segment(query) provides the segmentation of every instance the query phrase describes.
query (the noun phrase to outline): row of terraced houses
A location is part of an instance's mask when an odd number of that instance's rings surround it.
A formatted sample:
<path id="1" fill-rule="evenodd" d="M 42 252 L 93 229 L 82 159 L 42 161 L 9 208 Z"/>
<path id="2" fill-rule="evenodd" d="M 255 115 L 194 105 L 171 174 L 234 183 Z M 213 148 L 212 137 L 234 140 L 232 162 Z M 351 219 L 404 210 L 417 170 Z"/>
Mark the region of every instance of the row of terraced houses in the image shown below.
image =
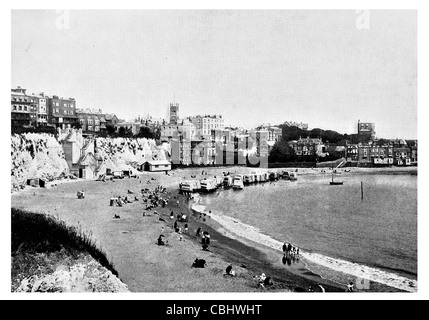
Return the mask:
<path id="1" fill-rule="evenodd" d="M 48 96 L 43 93 L 33 94 L 35 93 L 28 94 L 27 90 L 18 86 L 17 88 L 11 90 L 11 122 L 12 126 L 30 126 L 34 127 L 45 126 L 52 126 L 62 129 L 67 129 L 78 126 L 85 131 L 99 132 L 105 130 L 107 125 L 116 126 L 119 121 L 115 114 L 103 114 L 101 109 L 77 109 L 75 98 L 64 98 L 56 95 Z"/>

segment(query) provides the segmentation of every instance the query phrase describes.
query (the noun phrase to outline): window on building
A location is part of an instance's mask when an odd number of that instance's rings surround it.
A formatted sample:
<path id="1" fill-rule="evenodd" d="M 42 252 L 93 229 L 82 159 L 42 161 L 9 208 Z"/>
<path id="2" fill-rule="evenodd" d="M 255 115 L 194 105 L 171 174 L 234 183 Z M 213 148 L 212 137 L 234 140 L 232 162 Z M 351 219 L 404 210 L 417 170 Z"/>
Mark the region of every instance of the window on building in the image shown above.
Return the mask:
<path id="1" fill-rule="evenodd" d="M 28 111 L 28 107 L 26 106 L 24 106 L 24 111 Z"/>
<path id="2" fill-rule="evenodd" d="M 88 125 L 88 130 L 91 131 L 93 130 L 93 127 L 90 125 Z"/>
<path id="3" fill-rule="evenodd" d="M 13 110 L 17 110 L 17 108 L 15 104 L 13 107 Z"/>

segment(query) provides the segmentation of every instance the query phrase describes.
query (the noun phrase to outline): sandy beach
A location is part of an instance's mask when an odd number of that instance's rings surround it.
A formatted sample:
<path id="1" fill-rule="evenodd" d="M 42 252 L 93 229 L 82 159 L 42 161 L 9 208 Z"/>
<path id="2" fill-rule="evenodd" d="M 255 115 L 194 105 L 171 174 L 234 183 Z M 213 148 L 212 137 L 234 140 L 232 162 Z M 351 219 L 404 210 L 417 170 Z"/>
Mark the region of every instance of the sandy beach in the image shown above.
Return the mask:
<path id="1" fill-rule="evenodd" d="M 78 180 L 67 183 L 58 182 L 51 188 L 28 188 L 11 196 L 12 207 L 54 215 L 69 224 L 80 227 L 89 234 L 105 252 L 119 274 L 120 278 L 132 292 L 281 292 L 306 290 L 310 285 L 316 288 L 319 283 L 328 291 L 344 292 L 345 287 L 323 279 L 309 271 L 301 261 L 286 269 L 280 264 L 281 250 L 259 245 L 225 229 L 217 222 L 207 216 L 205 221 L 199 218 L 200 214 L 191 208 L 193 201 L 178 193 L 180 181 L 196 175 L 198 179 L 206 176 L 201 174 L 203 170 L 210 176 L 221 175 L 225 171 L 232 173 L 247 173 L 256 169 L 243 167 L 230 167 L 228 168 L 207 168 L 174 170 L 168 175 L 161 173 L 144 173 L 135 178 L 102 182 Z M 110 198 L 118 195 L 125 196 L 130 189 L 138 195 L 139 191 L 145 188 L 153 189 L 158 185 L 168 188 L 165 197 L 171 198 L 165 208 L 159 207 L 150 211 L 144 210 L 146 206 L 140 200 L 120 207 L 113 207 L 109 205 Z M 171 210 L 176 215 L 181 212 L 189 215 L 189 234 L 183 234 L 183 241 L 173 229 L 174 219 L 170 219 Z M 417 172 L 417 168 L 392 168 L 374 169 L 352 168 L 350 174 L 383 172 L 389 174 Z M 194 234 L 199 227 L 211 234 L 210 252 L 202 250 L 200 238 Z M 262 272 L 273 279 L 274 285 L 267 288 L 259 288 L 257 278 Z M 299 168 L 299 175 L 320 174 L 323 169 Z M 196 258 L 207 260 L 207 267 L 202 269 L 190 267 Z M 233 265 L 238 277 L 224 277 L 225 269 L 229 264 Z M 156 240 L 161 233 L 168 242 L 167 246 L 156 246 Z M 77 191 L 85 191 L 85 199 L 78 199 L 76 195 Z M 120 214 L 120 219 L 113 219 L 114 214 Z"/>

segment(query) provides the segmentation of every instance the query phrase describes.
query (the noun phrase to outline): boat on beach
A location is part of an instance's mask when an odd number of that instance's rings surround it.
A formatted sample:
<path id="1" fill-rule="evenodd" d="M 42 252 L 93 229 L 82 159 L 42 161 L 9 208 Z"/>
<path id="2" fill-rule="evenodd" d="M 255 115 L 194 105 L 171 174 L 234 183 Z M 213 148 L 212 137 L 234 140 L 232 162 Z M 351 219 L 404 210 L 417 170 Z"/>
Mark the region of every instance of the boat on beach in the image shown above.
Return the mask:
<path id="1" fill-rule="evenodd" d="M 289 180 L 292 181 L 297 181 L 297 173 L 295 172 L 290 172 L 289 175 Z"/>
<path id="2" fill-rule="evenodd" d="M 279 175 L 278 172 L 272 171 L 273 172 L 269 172 L 269 180 L 271 181 L 275 181 L 279 179 Z"/>
<path id="3" fill-rule="evenodd" d="M 184 181 L 179 184 L 180 192 L 188 192 L 192 193 L 200 190 L 201 189 L 201 185 L 199 181 L 197 180 L 186 180 L 188 181 Z"/>
<path id="4" fill-rule="evenodd" d="M 201 187 L 201 191 L 206 192 L 211 192 L 217 190 L 218 187 L 217 182 L 215 178 L 205 178 L 200 181 Z"/>
<path id="5" fill-rule="evenodd" d="M 219 176 L 214 176 L 215 181 L 216 179 L 217 187 L 222 187 L 223 183 L 223 177 Z"/>
<path id="6" fill-rule="evenodd" d="M 282 174 L 282 178 L 286 180 L 289 180 L 290 178 L 289 172 L 285 170 L 283 170 Z"/>
<path id="7" fill-rule="evenodd" d="M 225 176 L 223 179 L 223 187 L 225 188 L 229 188 L 233 186 L 233 178 L 230 176 Z"/>
<path id="8" fill-rule="evenodd" d="M 232 186 L 234 190 L 240 190 L 244 189 L 243 176 L 239 175 L 237 175 L 236 177 L 235 175 L 233 182 L 233 186 Z"/>
<path id="9" fill-rule="evenodd" d="M 254 182 L 254 176 L 251 174 L 245 174 L 243 177 L 243 183 L 246 184 L 250 184 Z"/>

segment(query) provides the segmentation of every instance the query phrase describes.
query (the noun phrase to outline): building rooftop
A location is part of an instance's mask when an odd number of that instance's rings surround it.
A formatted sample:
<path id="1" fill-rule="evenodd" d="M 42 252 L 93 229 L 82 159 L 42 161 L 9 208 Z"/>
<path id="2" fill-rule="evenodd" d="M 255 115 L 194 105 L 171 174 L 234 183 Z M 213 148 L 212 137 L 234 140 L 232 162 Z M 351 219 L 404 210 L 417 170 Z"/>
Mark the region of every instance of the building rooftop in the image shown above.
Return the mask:
<path id="1" fill-rule="evenodd" d="M 150 160 L 145 163 L 149 163 L 151 165 L 170 165 L 171 163 L 170 161 L 166 160 Z"/>

